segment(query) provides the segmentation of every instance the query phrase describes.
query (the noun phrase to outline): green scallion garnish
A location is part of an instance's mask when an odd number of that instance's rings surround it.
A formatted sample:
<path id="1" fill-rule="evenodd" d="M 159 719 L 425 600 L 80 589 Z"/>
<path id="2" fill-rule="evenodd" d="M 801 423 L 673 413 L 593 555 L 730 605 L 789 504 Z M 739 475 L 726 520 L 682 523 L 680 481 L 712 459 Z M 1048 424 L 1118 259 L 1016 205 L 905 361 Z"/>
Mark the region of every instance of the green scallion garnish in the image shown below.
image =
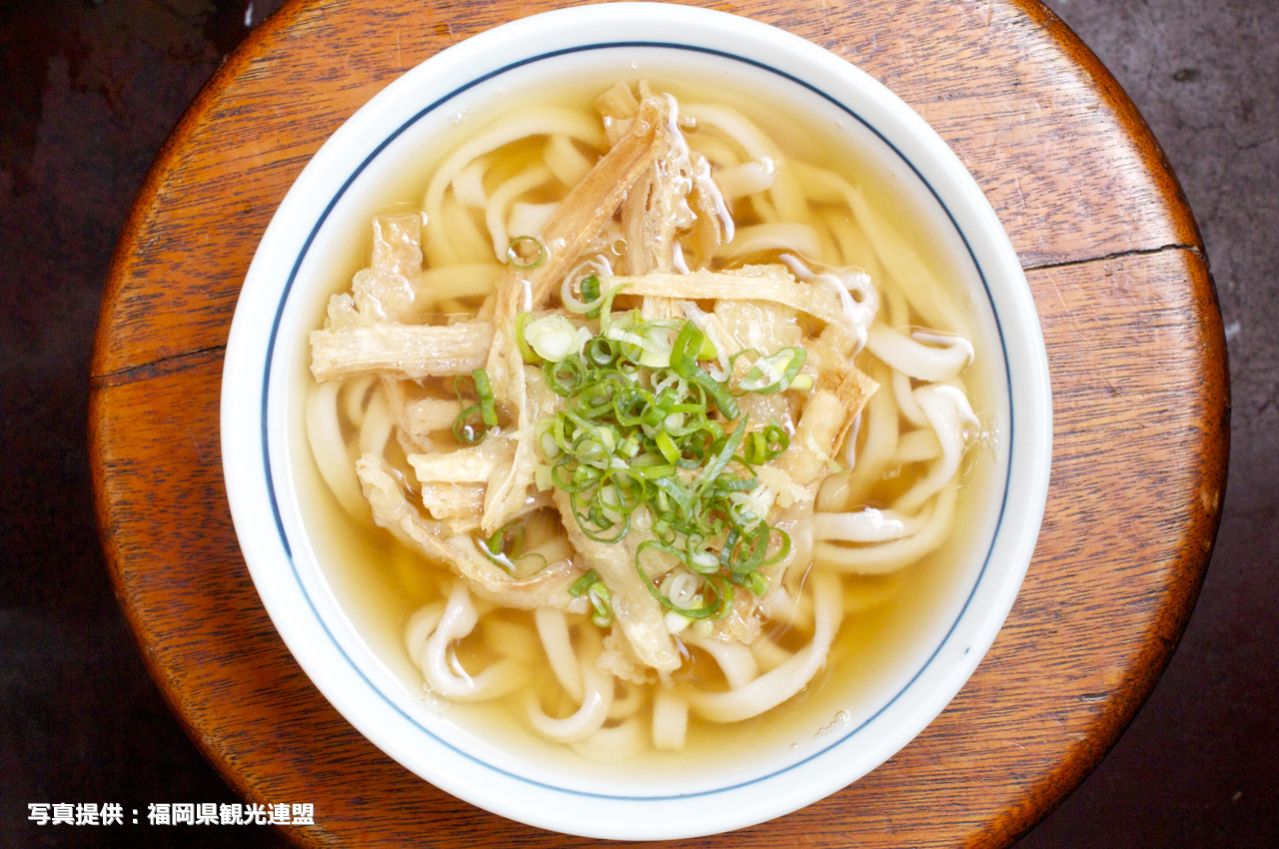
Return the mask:
<path id="1" fill-rule="evenodd" d="M 475 403 L 463 393 L 461 377 L 453 385 L 462 408 L 451 425 L 451 432 L 458 442 L 472 446 L 484 440 L 490 429 L 495 428 L 499 425 L 496 403 L 489 376 L 485 370 L 480 369 L 473 372 L 470 376 L 475 389 Z"/>
<path id="2" fill-rule="evenodd" d="M 495 400 L 488 374 L 483 368 L 472 372 L 472 377 L 475 383 L 478 397 L 481 420 L 486 427 L 496 427 L 498 423 Z"/>
<path id="3" fill-rule="evenodd" d="M 529 270 L 537 268 L 544 263 L 547 257 L 547 250 L 544 244 L 534 236 L 522 235 L 511 239 L 507 248 L 506 255 L 508 264 L 515 268 L 522 270 Z"/>
<path id="4" fill-rule="evenodd" d="M 803 349 L 789 347 L 755 359 L 744 386 L 731 387 L 729 375 L 715 376 L 704 363 L 720 356 L 703 331 L 689 320 L 644 320 L 637 310 L 613 315 L 611 293 L 602 294 L 598 278 L 588 277 L 580 283 L 584 302 L 601 301 L 598 333 L 557 315 L 529 321 L 516 328 L 540 364 L 546 385 L 563 400 L 556 415 L 537 424 L 534 441 L 541 456 L 537 485 L 565 491 L 574 521 L 588 538 L 607 544 L 619 542 L 636 526 L 636 515 L 643 510 L 650 535 L 636 550 L 635 566 L 649 590 L 665 609 L 690 619 L 726 616 L 736 587 L 762 596 L 769 584 L 761 569 L 788 556 L 790 537 L 766 521 L 773 497 L 756 478 L 755 467 L 778 458 L 789 446 L 789 433 L 776 421 L 753 427 L 749 417 L 741 415 L 735 394 L 780 392 L 795 378 L 804 360 Z M 668 599 L 653 577 L 683 567 L 699 581 L 695 604 Z M 574 597 L 590 593 L 597 623 L 605 619 L 606 587 L 592 572 L 569 588 Z"/>
<path id="5" fill-rule="evenodd" d="M 591 570 L 577 579 L 569 588 L 569 594 L 575 598 L 585 595 L 593 608 L 592 621 L 601 628 L 607 627 L 612 623 L 611 593 L 595 571 Z"/>

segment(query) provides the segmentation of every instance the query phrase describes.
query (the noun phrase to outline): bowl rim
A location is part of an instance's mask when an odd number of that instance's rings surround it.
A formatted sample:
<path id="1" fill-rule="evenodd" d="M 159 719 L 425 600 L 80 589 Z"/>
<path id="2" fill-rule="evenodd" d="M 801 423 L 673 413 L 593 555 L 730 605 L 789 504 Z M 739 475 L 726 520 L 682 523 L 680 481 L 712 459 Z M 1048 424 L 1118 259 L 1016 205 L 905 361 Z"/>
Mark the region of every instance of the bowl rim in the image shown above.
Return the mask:
<path id="1" fill-rule="evenodd" d="M 1051 404 L 1046 355 L 1037 315 L 1019 261 L 986 198 L 952 151 L 909 107 L 864 73 L 820 47 L 767 24 L 721 12 L 663 3 L 619 3 L 557 10 L 514 21 L 461 42 L 409 70 L 357 111 L 320 149 L 294 183 L 268 227 L 249 270 L 232 325 L 224 366 L 221 414 L 224 474 L 238 539 L 264 606 L 296 659 L 328 700 L 365 736 L 413 772 L 460 798 L 499 814 L 537 826 L 585 836 L 630 839 L 689 837 L 742 827 L 789 812 L 833 792 L 881 764 L 924 729 L 968 679 L 996 636 L 1028 568 L 1044 507 L 1051 450 Z M 813 91 L 861 123 L 897 153 L 946 212 L 984 285 L 1003 350 L 1008 398 L 1008 461 L 1001 490 L 1001 509 L 981 571 L 947 634 L 906 686 L 862 724 L 798 762 L 739 783 L 710 790 L 641 797 L 589 793 L 546 785 L 454 749 L 454 754 L 536 790 L 590 799 L 606 814 L 584 824 L 555 811 L 541 791 L 502 803 L 470 774 L 461 779 L 424 764 L 382 728 L 370 727 L 368 708 L 349 686 L 353 681 L 378 689 L 330 631 L 301 578 L 276 496 L 272 465 L 271 357 L 289 294 L 310 244 L 334 204 L 364 169 L 410 124 L 472 86 L 530 64 L 581 51 L 633 47 L 691 50 L 752 65 Z M 943 651 L 962 619 L 973 631 L 958 666 L 894 727 L 898 733 L 878 746 L 874 763 L 823 781 L 809 780 L 751 796 L 751 805 L 722 805 L 729 813 L 673 823 L 666 818 L 699 797 L 759 786 L 828 754 L 890 709 Z M 405 112 L 400 100 L 416 89 L 434 92 L 431 102 L 381 141 L 344 180 L 312 226 L 274 307 L 269 337 L 262 339 L 263 316 L 280 284 L 270 279 L 270 252 L 297 240 L 287 224 L 306 203 L 306 186 L 330 186 L 335 178 L 320 176 L 337 162 L 343 175 L 351 168 L 340 147 L 390 113 Z M 922 146 L 913 160 L 859 110 L 786 69 L 815 66 L 843 76 L 855 90 L 895 116 L 892 133 L 909 131 Z M 991 556 L 1001 539 L 1014 561 L 981 617 L 968 608 L 982 585 Z M 565 33 L 598 33 L 603 26 L 628 33 L 669 29 L 675 19 L 693 29 L 697 37 L 654 39 L 568 38 Z M 926 170 L 947 178 L 943 191 L 977 227 L 984 265 L 948 203 L 915 162 L 923 155 Z M 561 47 L 533 51 L 496 67 L 488 56 L 500 44 L 545 44 L 549 35 L 560 38 Z M 256 418 L 244 416 L 243 388 L 256 372 L 261 389 Z M 1003 522 L 1016 475 L 1022 521 L 1013 528 Z M 660 821 L 624 809 L 636 802 L 665 802 Z M 448 77 L 440 68 L 449 68 L 469 81 L 446 91 L 428 76 Z M 300 590 L 315 620 L 301 623 L 294 614 Z M 1006 330 L 1019 340 L 1015 381 Z M 334 648 L 356 675 L 334 673 Z M 261 443 L 261 456 L 245 457 L 244 438 Z M 997 310 L 990 280 L 1007 281 Z M 1018 468 L 1012 460 L 1021 453 L 1043 461 Z M 378 694 L 406 721 L 422 727 L 382 693 Z M 279 540 L 263 543 L 272 523 Z M 278 569 L 281 553 L 293 575 Z"/>

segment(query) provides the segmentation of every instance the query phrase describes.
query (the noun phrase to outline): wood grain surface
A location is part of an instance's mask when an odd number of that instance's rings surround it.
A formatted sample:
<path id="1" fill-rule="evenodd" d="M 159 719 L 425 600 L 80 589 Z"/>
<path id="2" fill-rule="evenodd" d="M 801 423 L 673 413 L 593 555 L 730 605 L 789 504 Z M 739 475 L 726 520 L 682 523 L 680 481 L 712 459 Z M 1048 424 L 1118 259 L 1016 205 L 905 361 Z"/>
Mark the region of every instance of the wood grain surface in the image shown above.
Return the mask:
<path id="1" fill-rule="evenodd" d="M 1112 77 L 1050 12 L 1031 0 L 891 0 L 811 4 L 732 0 L 706 5 L 755 17 L 806 37 L 857 63 L 916 108 L 954 148 L 990 198 L 1022 259 L 1043 321 L 1054 391 L 1054 464 L 1045 524 L 1028 578 L 1006 626 L 974 677 L 939 719 L 886 765 L 839 794 L 780 820 L 729 835 L 668 846 L 993 847 L 1007 846 L 1065 796 L 1112 745 L 1161 672 L 1193 606 L 1219 519 L 1228 437 L 1228 389 L 1221 321 L 1196 226 L 1156 142 Z M 192 736 L 232 784 L 252 802 L 314 802 L 317 825 L 289 829 L 299 843 L 321 846 L 594 845 L 513 824 L 452 799 L 396 765 L 353 730 L 316 691 L 280 642 L 251 583 L 234 537 L 221 478 L 218 421 L 221 360 L 234 304 L 251 256 L 275 207 L 307 159 L 344 119 L 394 77 L 457 39 L 556 3 L 371 1 L 291 3 L 253 34 L 200 95 L 156 162 L 120 244 L 103 305 L 92 376 L 91 437 L 100 528 L 118 594 L 153 674 Z"/>

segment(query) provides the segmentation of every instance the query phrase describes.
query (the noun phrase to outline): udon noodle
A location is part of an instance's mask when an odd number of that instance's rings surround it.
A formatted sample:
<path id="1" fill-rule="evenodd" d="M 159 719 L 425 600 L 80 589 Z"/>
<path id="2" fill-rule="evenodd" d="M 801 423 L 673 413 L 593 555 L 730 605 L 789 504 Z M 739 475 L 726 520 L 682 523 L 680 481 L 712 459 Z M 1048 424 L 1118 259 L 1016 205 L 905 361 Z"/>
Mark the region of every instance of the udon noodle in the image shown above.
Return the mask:
<path id="1" fill-rule="evenodd" d="M 786 151 L 741 110 L 641 83 L 617 83 L 585 110 L 546 106 L 512 113 L 472 134 L 445 155 L 430 175 L 420 205 L 374 216 L 369 263 L 329 302 L 324 325 L 310 336 L 313 385 L 306 404 L 308 438 L 322 478 L 353 523 L 376 525 L 398 539 L 401 565 L 429 590 L 404 627 L 404 646 L 430 694 L 453 703 L 506 699 L 535 733 L 599 760 L 620 760 L 648 748 L 679 751 L 688 743 L 690 724 L 739 723 L 768 713 L 803 691 L 826 668 L 840 628 L 902 585 L 883 581 L 879 595 L 850 590 L 862 577 L 902 572 L 942 546 L 953 530 L 965 451 L 979 428 L 964 379 L 975 354 L 965 316 L 849 177 Z"/>

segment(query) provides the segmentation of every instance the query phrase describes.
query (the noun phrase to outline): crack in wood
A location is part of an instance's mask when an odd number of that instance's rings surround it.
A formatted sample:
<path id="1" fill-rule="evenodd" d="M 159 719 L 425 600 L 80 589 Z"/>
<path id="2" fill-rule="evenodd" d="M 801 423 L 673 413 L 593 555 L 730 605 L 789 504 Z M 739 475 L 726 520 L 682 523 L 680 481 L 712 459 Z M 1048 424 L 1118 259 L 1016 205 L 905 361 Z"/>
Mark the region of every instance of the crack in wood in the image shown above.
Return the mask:
<path id="1" fill-rule="evenodd" d="M 1188 251 L 1202 261 L 1207 262 L 1205 254 L 1199 246 L 1180 243 L 1170 243 L 1158 247 L 1133 249 L 1081 259 L 1069 260 L 1024 266 L 1023 271 L 1028 273 L 1038 271 L 1078 266 L 1098 262 L 1110 261 L 1129 257 L 1148 256 L 1174 250 Z"/>
<path id="2" fill-rule="evenodd" d="M 221 360 L 225 351 L 226 345 L 216 345 L 168 355 L 145 363 L 119 369 L 99 375 L 91 375 L 91 389 L 95 391 L 107 388 L 139 382 L 172 374 L 197 365 L 201 365 L 213 360 Z"/>
<path id="3" fill-rule="evenodd" d="M 184 352 L 167 355 L 145 363 L 91 376 L 91 389 L 97 390 L 166 376 L 193 366 L 203 364 L 214 358 L 221 358 L 225 351 L 225 345 L 215 345 Z M 1023 271 L 1027 273 L 1082 265 L 1131 257 L 1146 256 L 1173 250 L 1187 250 L 1202 261 L 1207 262 L 1203 252 L 1198 246 L 1179 243 L 1172 243 L 1153 248 L 1135 249 L 1087 258 L 1024 266 Z"/>

